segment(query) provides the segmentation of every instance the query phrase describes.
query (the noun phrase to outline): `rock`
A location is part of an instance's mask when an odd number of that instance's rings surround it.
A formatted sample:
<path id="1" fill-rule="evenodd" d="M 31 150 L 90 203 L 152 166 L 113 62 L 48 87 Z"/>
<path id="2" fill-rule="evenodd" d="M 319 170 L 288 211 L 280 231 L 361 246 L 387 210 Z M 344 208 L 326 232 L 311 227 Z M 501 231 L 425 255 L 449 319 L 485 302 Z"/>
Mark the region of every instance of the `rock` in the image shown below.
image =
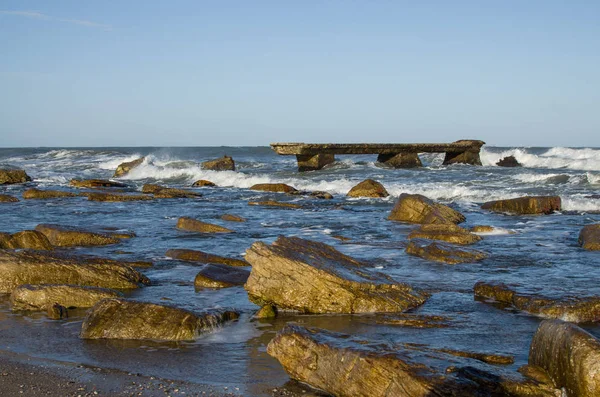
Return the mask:
<path id="1" fill-rule="evenodd" d="M 298 191 L 295 188 L 286 184 L 280 183 L 266 183 L 262 184 L 256 184 L 250 187 L 250 190 L 264 191 L 266 192 L 289 193 L 293 193 Z"/>
<path id="2" fill-rule="evenodd" d="M 101 300 L 107 298 L 115 298 L 121 296 L 119 292 L 104 288 L 79 286 L 66 284 L 58 285 L 33 285 L 25 284 L 14 289 L 11 294 L 10 299 L 12 306 L 12 310 L 22 310 L 43 311 L 51 308 L 53 304 L 58 304 L 67 308 L 86 308 L 91 307 Z"/>
<path id="3" fill-rule="evenodd" d="M 56 198 L 75 197 L 79 195 L 71 192 L 52 190 L 40 190 L 35 188 L 31 188 L 23 192 L 23 199 L 51 199 Z"/>
<path id="4" fill-rule="evenodd" d="M 146 194 L 153 194 L 157 198 L 189 198 L 202 197 L 202 194 L 183 189 L 169 188 L 154 184 L 145 184 L 142 188 L 142 192 Z"/>
<path id="5" fill-rule="evenodd" d="M 193 187 L 215 187 L 218 186 L 214 183 L 210 181 L 206 180 L 199 180 L 195 182 L 194 182 L 192 186 Z"/>
<path id="6" fill-rule="evenodd" d="M 41 224 L 37 226 L 35 230 L 45 235 L 51 244 L 58 247 L 79 246 L 96 246 L 101 245 L 116 244 L 120 242 L 120 239 L 107 233 L 97 233 L 74 227 L 49 224 Z"/>
<path id="7" fill-rule="evenodd" d="M 88 313 L 82 325 L 80 337 L 84 339 L 136 339 L 169 340 L 173 341 L 184 340 L 193 340 L 202 333 L 212 331 L 226 321 L 237 319 L 239 315 L 235 311 L 215 310 L 197 314 L 190 311 L 170 306 L 120 299 L 106 299 L 97 303 Z"/>
<path id="8" fill-rule="evenodd" d="M 379 154 L 377 158 L 377 162 L 393 168 L 409 168 L 422 167 L 422 163 L 417 153 L 399 153 L 397 154 Z"/>
<path id="9" fill-rule="evenodd" d="M 108 180 L 96 179 L 82 180 L 73 179 L 69 182 L 73 186 L 81 188 L 122 188 L 127 186 L 122 183 Z"/>
<path id="10" fill-rule="evenodd" d="M 54 304 L 48 307 L 47 310 L 47 316 L 51 319 L 58 320 L 62 319 L 67 318 L 69 317 L 67 308 L 57 303 L 54 303 Z"/>
<path id="11" fill-rule="evenodd" d="M 144 201 L 153 200 L 154 198 L 150 196 L 146 195 L 119 194 L 111 193 L 102 193 L 99 192 L 95 193 L 89 193 L 85 194 L 88 198 L 89 201 L 110 202 L 116 202 L 139 201 Z"/>
<path id="12" fill-rule="evenodd" d="M 514 363 L 514 356 L 484 353 L 456 350 L 444 348 L 442 349 L 431 349 L 434 351 L 440 352 L 448 354 L 459 357 L 469 358 L 484 362 L 488 364 L 497 365 L 510 365 Z"/>
<path id="13" fill-rule="evenodd" d="M 132 161 L 126 162 L 121 163 L 117 168 L 113 176 L 114 178 L 121 177 L 127 175 L 130 171 L 143 163 L 145 159 L 145 157 L 141 157 Z"/>
<path id="14" fill-rule="evenodd" d="M 377 317 L 374 322 L 378 324 L 406 327 L 417 328 L 445 328 L 450 326 L 450 319 L 442 316 L 422 315 L 407 313 L 399 313 L 401 314 L 386 315 Z M 369 319 L 369 323 L 373 322 Z"/>
<path id="15" fill-rule="evenodd" d="M 255 313 L 254 318 L 259 319 L 269 319 L 276 318 L 277 316 L 277 309 L 275 306 L 271 305 L 265 305 Z"/>
<path id="16" fill-rule="evenodd" d="M 246 222 L 246 219 L 242 217 L 236 215 L 230 214 L 225 214 L 221 216 L 220 219 L 227 221 L 234 222 Z"/>
<path id="17" fill-rule="evenodd" d="M 361 340 L 350 336 L 288 323 L 272 340 L 267 347 L 267 353 L 277 359 L 291 378 L 307 384 L 315 388 L 340 397 L 390 397 L 394 396 L 419 397 L 486 396 L 548 396 L 559 397 L 561 391 L 532 380 L 525 380 L 516 374 L 500 372 L 487 372 L 466 366 L 449 373 L 440 368 L 440 362 L 453 362 L 461 360 L 448 353 L 426 349 L 421 350 L 415 346 L 406 350 L 399 347 L 387 348 L 385 344 Z"/>
<path id="18" fill-rule="evenodd" d="M 506 167 L 521 167 L 521 165 L 514 156 L 508 156 L 499 160 L 496 164 L 497 166 Z"/>
<path id="19" fill-rule="evenodd" d="M 470 231 L 473 233 L 491 233 L 495 231 L 495 228 L 491 226 L 485 225 L 477 225 L 472 227 L 471 227 Z"/>
<path id="20" fill-rule="evenodd" d="M 215 263 L 224 264 L 230 266 L 251 266 L 247 261 L 231 258 L 229 258 L 211 254 L 196 250 L 182 249 L 171 249 L 166 252 L 166 256 L 175 259 L 181 260 L 198 262 L 205 263 Z"/>
<path id="21" fill-rule="evenodd" d="M 284 208 L 297 209 L 302 208 L 302 206 L 298 204 L 288 203 L 281 202 L 272 200 L 266 200 L 268 201 L 248 202 L 248 205 L 262 206 L 275 207 L 280 207 Z"/>
<path id="22" fill-rule="evenodd" d="M 208 223 L 203 222 L 198 220 L 187 217 L 180 217 L 176 226 L 178 229 L 195 232 L 206 233 L 233 233 L 234 231 L 224 227 Z"/>
<path id="23" fill-rule="evenodd" d="M 139 287 L 150 282 L 145 276 L 129 267 L 115 261 L 86 257 L 79 258 L 78 256 L 53 254 L 31 251 L 0 251 L 0 293 L 10 293 L 14 288 L 24 284 L 68 284 L 119 289 L 130 289 Z"/>
<path id="24" fill-rule="evenodd" d="M 0 203 L 19 202 L 19 199 L 15 197 L 8 195 L 4 194 L 0 194 Z"/>
<path id="25" fill-rule="evenodd" d="M 590 397 L 600 396 L 600 341 L 582 329 L 575 325 L 566 322 L 555 320 L 546 320 L 541 322 L 532 340 L 529 355 L 529 364 L 543 368 L 550 376 L 558 388 L 564 388 L 567 396 Z"/>
<path id="26" fill-rule="evenodd" d="M 463 245 L 473 244 L 481 240 L 481 237 L 466 230 L 454 224 L 424 224 L 418 229 L 413 231 L 408 235 L 408 239 L 420 238 L 445 241 L 451 243 Z"/>
<path id="27" fill-rule="evenodd" d="M 595 251 L 600 250 L 600 224 L 593 224 L 584 226 L 580 232 L 578 239 L 578 242 L 581 247 L 587 250 L 593 250 Z"/>
<path id="28" fill-rule="evenodd" d="M 272 304 L 279 308 L 298 311 L 302 313 L 358 313 L 381 312 L 400 312 L 422 305 L 429 295 L 382 274 L 361 269 L 368 266 L 324 244 L 294 237 L 289 238 L 281 236 L 270 246 L 262 242 L 256 242 L 246 251 L 246 259 L 252 266 L 251 274 L 245 286 L 251 301 L 259 305 Z"/>
<path id="29" fill-rule="evenodd" d="M 561 210 L 561 198 L 558 196 L 530 196 L 512 199 L 492 201 L 484 203 L 481 207 L 483 209 L 516 215 L 543 214 L 549 214 Z"/>
<path id="30" fill-rule="evenodd" d="M 28 182 L 32 180 L 26 173 L 24 170 L 13 168 L 0 168 L 0 185 L 5 184 L 15 184 L 24 183 Z"/>
<path id="31" fill-rule="evenodd" d="M 333 199 L 333 195 L 327 192 L 323 191 L 314 191 L 309 193 L 309 196 L 315 198 L 320 199 L 324 199 L 328 200 Z"/>
<path id="32" fill-rule="evenodd" d="M 351 238 L 345 236 L 339 235 L 331 235 L 331 237 L 343 242 L 351 241 Z"/>
<path id="33" fill-rule="evenodd" d="M 217 159 L 204 162 L 201 164 L 201 168 L 206 170 L 221 171 L 235 171 L 235 163 L 233 159 L 228 156 L 224 156 L 224 157 Z"/>
<path id="34" fill-rule="evenodd" d="M 383 185 L 380 183 L 371 179 L 366 179 L 352 188 L 347 194 L 348 197 L 364 197 L 379 198 L 388 197 L 389 194 Z"/>
<path id="35" fill-rule="evenodd" d="M 390 220 L 422 224 L 447 224 L 452 223 L 457 224 L 465 221 L 465 217 L 460 213 L 447 206 L 435 202 L 424 196 L 417 194 L 408 194 L 402 193 L 391 212 L 388 218 Z"/>
<path id="36" fill-rule="evenodd" d="M 424 259 L 450 264 L 471 263 L 481 260 L 487 257 L 487 254 L 481 251 L 466 248 L 447 243 L 437 242 L 432 242 L 431 240 L 419 239 L 412 239 L 406 248 L 406 252 L 411 255 L 420 257 Z"/>
<path id="37" fill-rule="evenodd" d="M 506 285 L 501 283 L 493 283 L 477 282 L 474 287 L 474 294 L 476 298 L 490 299 L 503 304 L 511 306 L 521 311 L 540 317 L 558 319 L 577 323 L 584 322 L 593 322 L 600 321 L 600 296 L 587 297 L 581 298 L 551 298 L 543 296 L 528 294 L 520 294 Z"/>
<path id="38" fill-rule="evenodd" d="M 54 250 L 53 246 L 45 235 L 37 231 L 31 230 L 26 230 L 24 231 L 18 232 L 11 235 L 3 233 L 0 237 L 0 249 L 24 249 L 47 250 Z"/>
<path id="39" fill-rule="evenodd" d="M 195 288 L 201 288 L 205 287 L 210 288 L 223 288 L 244 285 L 248 278 L 250 273 L 249 271 L 238 267 L 233 267 L 221 264 L 206 264 L 203 268 L 197 275 L 194 282 Z"/>

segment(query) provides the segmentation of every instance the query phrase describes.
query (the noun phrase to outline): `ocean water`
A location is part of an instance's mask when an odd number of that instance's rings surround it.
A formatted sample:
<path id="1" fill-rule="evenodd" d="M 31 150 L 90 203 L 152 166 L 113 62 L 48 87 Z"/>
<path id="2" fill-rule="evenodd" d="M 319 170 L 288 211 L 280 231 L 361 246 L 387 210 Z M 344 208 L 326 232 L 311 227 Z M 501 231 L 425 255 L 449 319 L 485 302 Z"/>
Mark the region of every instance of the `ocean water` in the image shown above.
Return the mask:
<path id="1" fill-rule="evenodd" d="M 527 362 L 528 346 L 540 319 L 473 300 L 473 286 L 477 281 L 499 281 L 516 285 L 518 290 L 558 297 L 600 295 L 599 253 L 583 251 L 576 242 L 583 225 L 600 222 L 600 148 L 504 148 L 484 146 L 481 153 L 483 166 L 454 165 L 442 166 L 443 154 L 421 154 L 424 168 L 405 170 L 383 169 L 375 163 L 376 156 L 337 156 L 337 162 L 319 171 L 297 173 L 295 156 L 278 156 L 268 147 L 0 149 L 0 164 L 24 168 L 34 181 L 25 185 L 0 186 L 0 192 L 20 196 L 26 188 L 75 190 L 68 185 L 71 178 L 110 178 L 119 164 L 146 155 L 146 162 L 119 180 L 129 185 L 129 191 L 139 191 L 144 183 L 157 183 L 171 187 L 189 187 L 197 179 L 208 179 L 219 187 L 197 189 L 204 197 L 119 203 L 89 202 L 83 197 L 49 200 L 23 200 L 18 203 L 0 205 L 3 232 L 13 232 L 33 228 L 39 223 L 55 223 L 82 227 L 106 226 L 135 231 L 137 237 L 113 246 L 71 249 L 75 252 L 128 260 L 152 260 L 154 267 L 142 270 L 153 282 L 152 286 L 128 294 L 131 298 L 174 305 L 194 310 L 217 307 L 232 307 L 242 312 L 240 320 L 202 337 L 193 343 L 163 343 L 143 341 L 83 341 L 78 338 L 82 317 L 75 316 L 66 321 L 50 321 L 40 314 L 11 313 L 6 297 L 0 297 L 0 349 L 67 362 L 79 363 L 222 386 L 244 395 L 268 395 L 270 389 L 283 387 L 289 380 L 279 363 L 266 354 L 266 344 L 288 320 L 389 343 L 413 342 L 439 347 L 515 355 L 516 363 L 507 369 L 514 370 Z M 374 316 L 285 316 L 269 321 L 252 321 L 251 316 L 259 308 L 249 301 L 243 287 L 214 290 L 194 290 L 193 280 L 201 265 L 165 258 L 165 251 L 174 248 L 188 248 L 240 259 L 254 241 L 272 242 L 278 235 L 295 236 L 331 244 L 344 253 L 366 261 L 374 269 L 433 293 L 426 304 L 412 312 L 448 316 L 452 326 L 438 329 L 417 329 L 378 324 Z M 463 226 L 492 225 L 498 230 L 471 247 L 487 252 L 490 257 L 476 264 L 446 265 L 408 256 L 404 251 L 407 235 L 415 226 L 385 220 L 400 193 L 419 193 L 460 210 L 468 219 Z M 525 195 L 560 195 L 564 210 L 548 216 L 508 216 L 479 209 L 484 201 L 518 197 Z M 282 181 L 301 190 L 322 190 L 334 194 L 333 201 L 247 190 L 252 184 Z M 188 216 L 234 229 L 233 234 L 208 236 L 178 231 L 174 227 L 180 216 Z M 368 177 L 382 182 L 392 196 L 384 199 L 352 199 L 344 197 L 350 188 Z M 203 171 L 198 163 L 226 154 L 235 158 L 237 171 Z M 303 204 L 303 209 L 291 210 L 248 206 L 249 201 L 272 199 Z M 506 168 L 494 166 L 500 158 L 513 154 L 524 167 Z M 218 218 L 226 212 L 246 217 L 246 223 L 228 223 Z M 584 328 L 600 336 L 600 327 L 586 323 Z M 334 236 L 348 237 L 344 243 Z"/>

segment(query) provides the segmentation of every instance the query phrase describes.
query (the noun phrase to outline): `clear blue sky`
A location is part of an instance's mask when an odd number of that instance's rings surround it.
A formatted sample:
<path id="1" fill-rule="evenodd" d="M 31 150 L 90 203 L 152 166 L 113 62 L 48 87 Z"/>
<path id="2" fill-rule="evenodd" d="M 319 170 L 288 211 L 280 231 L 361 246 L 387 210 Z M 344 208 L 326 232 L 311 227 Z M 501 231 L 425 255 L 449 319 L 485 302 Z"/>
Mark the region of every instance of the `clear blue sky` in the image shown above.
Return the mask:
<path id="1" fill-rule="evenodd" d="M 276 141 L 353 142 L 442 142 L 468 137 L 482 139 L 492 145 L 571 146 L 600 146 L 600 0 L 441 1 L 308 1 L 15 1 L 0 1 L 0 146 L 161 146 L 264 145 Z"/>

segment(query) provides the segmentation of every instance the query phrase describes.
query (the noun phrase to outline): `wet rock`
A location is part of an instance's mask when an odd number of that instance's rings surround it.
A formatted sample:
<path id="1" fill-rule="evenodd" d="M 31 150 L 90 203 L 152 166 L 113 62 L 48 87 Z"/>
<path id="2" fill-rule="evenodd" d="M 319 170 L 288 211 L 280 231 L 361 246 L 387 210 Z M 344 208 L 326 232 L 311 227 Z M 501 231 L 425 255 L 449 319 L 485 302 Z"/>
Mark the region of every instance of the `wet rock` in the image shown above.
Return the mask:
<path id="1" fill-rule="evenodd" d="M 268 201 L 248 202 L 248 205 L 261 206 L 273 207 L 277 207 L 293 209 L 297 209 L 302 208 L 302 206 L 298 204 L 282 202 L 271 200 L 266 200 Z"/>
<path id="2" fill-rule="evenodd" d="M 233 233 L 234 231 L 224 227 L 208 223 L 203 222 L 198 220 L 187 217 L 180 217 L 176 226 L 178 229 L 195 232 L 204 233 Z"/>
<path id="3" fill-rule="evenodd" d="M 465 217 L 460 213 L 447 206 L 437 203 L 426 197 L 418 194 L 408 194 L 402 193 L 391 212 L 388 218 L 390 220 L 422 224 L 445 224 L 452 223 L 457 224 L 465 221 Z"/>
<path id="4" fill-rule="evenodd" d="M 584 226 L 580 232 L 578 239 L 578 242 L 581 247 L 587 250 L 593 250 L 595 251 L 600 250 L 600 224 L 593 224 Z"/>
<path id="5" fill-rule="evenodd" d="M 233 267 L 221 264 L 207 264 L 200 270 L 195 279 L 194 284 L 196 288 L 201 288 L 205 287 L 210 288 L 223 288 L 244 285 L 248 278 L 250 273 L 249 271 L 238 267 Z"/>
<path id="6" fill-rule="evenodd" d="M 408 239 L 420 238 L 445 241 L 451 243 L 463 245 L 473 244 L 481 240 L 481 237 L 466 230 L 454 224 L 424 224 L 418 229 L 413 231 L 408 235 Z"/>
<path id="7" fill-rule="evenodd" d="M 88 197 L 88 201 L 109 202 L 117 202 L 140 201 L 147 201 L 155 199 L 150 196 L 146 195 L 132 194 L 127 194 L 105 193 L 96 192 L 84 194 Z"/>
<path id="8" fill-rule="evenodd" d="M 130 267 L 111 260 L 105 260 L 101 258 L 80 257 L 72 255 L 64 255 L 30 251 L 0 251 L 0 293 L 10 293 L 14 288 L 24 284 L 68 284 L 116 289 L 130 289 L 139 287 L 150 282 L 145 276 Z"/>
<path id="9" fill-rule="evenodd" d="M 88 313 L 82 325 L 80 337 L 84 339 L 136 339 L 169 340 L 173 341 L 184 340 L 193 340 L 202 333 L 212 331 L 226 321 L 237 319 L 239 315 L 235 311 L 216 310 L 198 313 L 170 306 L 120 299 L 105 299 L 96 304 Z"/>
<path id="10" fill-rule="evenodd" d="M 517 215 L 544 214 L 549 214 L 561 210 L 561 198 L 558 196 L 530 196 L 512 199 L 492 201 L 484 203 L 481 208 L 493 211 Z"/>
<path id="11" fill-rule="evenodd" d="M 331 235 L 331 237 L 343 242 L 351 241 L 351 238 L 345 236 L 339 235 Z"/>
<path id="12" fill-rule="evenodd" d="M 427 315 L 421 315 L 405 313 L 401 313 L 399 314 L 381 316 L 377 316 L 374 321 L 377 324 L 398 326 L 416 328 L 445 328 L 450 326 L 450 320 L 448 317 Z"/>
<path id="13" fill-rule="evenodd" d="M 379 154 L 377 158 L 377 162 L 393 168 L 409 168 L 422 167 L 422 163 L 417 153 L 399 153 L 397 154 Z"/>
<path id="14" fill-rule="evenodd" d="M 309 196 L 315 198 L 319 199 L 323 199 L 328 200 L 333 199 L 333 195 L 327 192 L 323 191 L 314 191 L 309 193 Z"/>
<path id="15" fill-rule="evenodd" d="M 49 224 L 39 224 L 35 230 L 45 235 L 51 244 L 58 247 L 77 246 L 96 246 L 101 245 L 116 244 L 120 242 L 120 239 L 107 233 L 97 233 L 74 227 Z"/>
<path id="16" fill-rule="evenodd" d="M 251 266 L 248 262 L 239 259 L 229 258 L 211 254 L 196 250 L 182 249 L 171 249 L 166 252 L 166 256 L 175 259 L 181 260 L 198 262 L 205 263 L 215 263 L 224 264 L 230 266 Z"/>
<path id="17" fill-rule="evenodd" d="M 437 242 L 432 242 L 431 240 L 419 239 L 412 239 L 406 248 L 406 252 L 411 255 L 420 257 L 424 259 L 450 264 L 471 263 L 481 260 L 487 257 L 487 254 L 481 251 L 466 248 L 447 243 Z"/>
<path id="18" fill-rule="evenodd" d="M 32 285 L 26 284 L 18 287 L 13 290 L 10 297 L 10 301 L 12 305 L 12 310 L 20 310 L 43 311 L 51 308 L 53 304 L 58 304 L 67 308 L 86 308 L 91 307 L 101 300 L 107 298 L 115 298 L 121 296 L 119 292 L 104 288 L 79 286 L 66 284 L 60 285 Z"/>
<path id="19" fill-rule="evenodd" d="M 121 163 L 117 168 L 113 176 L 114 178 L 121 177 L 127 175 L 130 171 L 143 163 L 145 159 L 145 157 L 141 157 L 132 161 L 126 162 Z"/>
<path id="20" fill-rule="evenodd" d="M 567 396 L 590 397 L 600 396 L 600 341 L 576 325 L 556 320 L 545 320 L 539 326 L 532 340 L 529 355 L 529 364 L 541 367 L 549 374 L 558 388 L 564 388 Z"/>
<path id="21" fill-rule="evenodd" d="M 497 166 L 506 167 L 521 167 L 521 165 L 514 156 L 508 156 L 499 160 L 496 164 Z"/>
<path id="22" fill-rule="evenodd" d="M 107 180 L 97 179 L 81 180 L 73 179 L 70 181 L 70 185 L 81 188 L 122 188 L 127 186 L 123 183 Z"/>
<path id="23" fill-rule="evenodd" d="M 27 230 L 11 234 L 3 233 L 0 237 L 0 249 L 24 249 L 47 250 L 54 250 L 53 246 L 45 235 L 37 231 L 31 230 Z"/>
<path id="24" fill-rule="evenodd" d="M 385 188 L 382 184 L 374 180 L 370 179 L 367 179 L 354 186 L 347 194 L 348 197 L 360 197 L 381 198 L 390 196 Z"/>
<path id="25" fill-rule="evenodd" d="M 62 319 L 67 318 L 69 317 L 67 308 L 57 303 L 54 303 L 46 309 L 47 311 L 47 316 L 51 319 L 58 320 Z"/>
<path id="26" fill-rule="evenodd" d="M 495 231 L 495 228 L 491 226 L 485 225 L 478 225 L 471 227 L 471 229 L 470 229 L 472 233 L 490 233 Z"/>
<path id="27" fill-rule="evenodd" d="M 4 194 L 0 194 L 0 203 L 19 202 L 19 199 L 15 197 L 8 195 Z"/>
<path id="28" fill-rule="evenodd" d="M 195 182 L 194 182 L 192 186 L 193 187 L 215 187 L 218 186 L 214 183 L 210 181 L 206 180 L 199 180 Z"/>
<path id="29" fill-rule="evenodd" d="M 221 171 L 235 171 L 235 163 L 233 159 L 228 156 L 224 156 L 224 157 L 217 159 L 204 162 L 201 164 L 201 168 L 206 170 Z"/>
<path id="30" fill-rule="evenodd" d="M 246 252 L 246 259 L 252 266 L 251 274 L 245 286 L 251 301 L 259 305 L 272 304 L 281 309 L 295 310 L 304 313 L 357 313 L 380 312 L 400 312 L 419 306 L 426 301 L 428 294 L 414 289 L 406 284 L 400 283 L 385 275 L 365 269 L 366 265 L 341 253 L 329 245 L 293 237 L 289 238 L 281 236 L 271 245 L 256 241 Z"/>
<path id="31" fill-rule="evenodd" d="M 77 194 L 70 192 L 54 190 L 43 190 L 32 188 L 23 192 L 23 199 L 49 199 L 70 197 L 74 197 L 78 196 Z"/>
<path id="32" fill-rule="evenodd" d="M 153 194 L 157 198 L 189 198 L 202 197 L 202 194 L 187 190 L 174 188 L 169 188 L 154 184 L 145 184 L 142 188 L 142 192 L 146 194 Z"/>
<path id="33" fill-rule="evenodd" d="M 266 183 L 262 184 L 256 184 L 250 187 L 250 190 L 253 190 L 269 192 L 288 193 L 293 193 L 298 191 L 295 188 L 286 184 L 280 183 Z"/>
<path id="34" fill-rule="evenodd" d="M 24 183 L 28 182 L 32 180 L 26 173 L 24 170 L 13 168 L 0 168 L 0 185 L 5 184 L 17 184 Z"/>
<path id="35" fill-rule="evenodd" d="M 505 355 L 486 353 L 474 352 L 458 350 L 449 349 L 443 348 L 445 349 L 434 349 L 432 350 L 444 353 L 459 357 L 469 358 L 484 362 L 488 364 L 497 365 L 510 365 L 514 363 L 514 357 L 509 355 Z"/>
<path id="36" fill-rule="evenodd" d="M 271 305 L 265 305 L 255 313 L 254 318 L 259 319 L 269 319 L 276 318 L 277 316 L 277 309 L 275 306 Z"/>
<path id="37" fill-rule="evenodd" d="M 495 283 L 477 282 L 474 287 L 474 293 L 476 298 L 490 299 L 503 304 L 511 306 L 519 310 L 539 317 L 559 319 L 576 323 L 583 322 L 595 322 L 600 320 L 600 296 L 579 298 L 570 297 L 566 298 L 551 298 L 543 296 L 530 294 L 522 294 L 517 292 L 506 285 L 501 283 Z"/>
<path id="38" fill-rule="evenodd" d="M 236 215 L 230 214 L 225 214 L 221 216 L 220 219 L 227 221 L 234 222 L 246 222 L 246 219 L 242 217 Z"/>

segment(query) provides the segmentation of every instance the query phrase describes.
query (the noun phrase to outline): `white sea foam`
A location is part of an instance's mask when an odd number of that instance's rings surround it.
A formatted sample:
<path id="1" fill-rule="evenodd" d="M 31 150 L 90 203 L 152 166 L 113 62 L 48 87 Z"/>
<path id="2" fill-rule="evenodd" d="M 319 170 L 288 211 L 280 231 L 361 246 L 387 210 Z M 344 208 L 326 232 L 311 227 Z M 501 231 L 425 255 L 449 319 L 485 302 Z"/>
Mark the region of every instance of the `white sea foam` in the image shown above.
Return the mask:
<path id="1" fill-rule="evenodd" d="M 566 211 L 591 212 L 600 212 L 600 199 L 596 199 L 588 197 L 582 196 L 572 196 L 568 197 L 561 197 L 562 209 Z"/>
<path id="2" fill-rule="evenodd" d="M 580 149 L 557 147 L 552 148 L 538 155 L 531 153 L 531 149 L 525 148 L 515 148 L 500 152 L 496 152 L 491 149 L 483 147 L 480 154 L 483 165 L 494 166 L 498 160 L 508 156 L 514 156 L 524 167 L 535 168 L 562 169 L 570 169 L 590 171 L 600 171 L 600 149 L 584 148 Z"/>
<path id="3" fill-rule="evenodd" d="M 108 159 L 99 163 L 98 168 L 105 170 L 115 170 L 121 163 L 125 162 L 129 162 L 137 159 L 143 156 L 139 154 L 133 154 L 131 155 L 114 157 L 112 156 Z"/>

